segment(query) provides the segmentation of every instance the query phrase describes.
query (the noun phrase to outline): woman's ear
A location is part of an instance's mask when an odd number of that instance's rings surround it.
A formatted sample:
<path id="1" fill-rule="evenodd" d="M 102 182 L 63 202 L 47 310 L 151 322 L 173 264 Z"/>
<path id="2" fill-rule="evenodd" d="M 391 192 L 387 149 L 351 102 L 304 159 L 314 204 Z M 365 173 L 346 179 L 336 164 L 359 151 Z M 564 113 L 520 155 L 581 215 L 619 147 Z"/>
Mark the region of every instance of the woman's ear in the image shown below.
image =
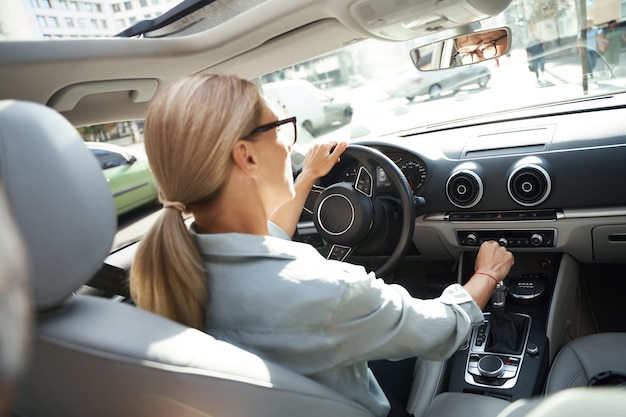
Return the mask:
<path id="1" fill-rule="evenodd" d="M 236 144 L 232 151 L 232 157 L 236 167 L 238 168 L 247 175 L 256 176 L 258 171 L 258 165 L 256 156 L 251 142 L 242 140 L 239 140 Z"/>

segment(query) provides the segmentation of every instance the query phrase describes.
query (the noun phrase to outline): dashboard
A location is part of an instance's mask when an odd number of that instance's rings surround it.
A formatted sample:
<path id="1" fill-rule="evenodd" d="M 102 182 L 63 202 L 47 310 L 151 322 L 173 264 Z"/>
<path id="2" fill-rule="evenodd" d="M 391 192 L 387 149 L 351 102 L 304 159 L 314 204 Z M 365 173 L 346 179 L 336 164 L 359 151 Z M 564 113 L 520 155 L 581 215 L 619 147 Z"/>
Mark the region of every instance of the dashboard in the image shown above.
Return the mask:
<path id="1" fill-rule="evenodd" d="M 484 239 L 498 239 L 502 244 L 526 251 L 536 250 L 566 252 L 583 262 L 622 262 L 626 257 L 626 194 L 624 183 L 626 172 L 626 132 L 622 122 L 626 116 L 625 98 L 613 96 L 587 103 L 587 108 L 558 106 L 558 111 L 547 114 L 543 111 L 531 116 L 481 120 L 470 125 L 446 126 L 426 131 L 414 131 L 392 136 L 354 142 L 380 150 L 397 165 L 405 176 L 414 195 L 420 197 L 422 202 L 418 207 L 413 242 L 424 259 L 452 259 L 469 247 L 478 247 Z M 356 160 L 342 156 L 340 163 L 322 181 L 322 186 L 344 181 L 354 182 L 359 165 Z M 394 193 L 386 174 L 379 166 L 376 170 L 376 188 L 379 193 Z"/>

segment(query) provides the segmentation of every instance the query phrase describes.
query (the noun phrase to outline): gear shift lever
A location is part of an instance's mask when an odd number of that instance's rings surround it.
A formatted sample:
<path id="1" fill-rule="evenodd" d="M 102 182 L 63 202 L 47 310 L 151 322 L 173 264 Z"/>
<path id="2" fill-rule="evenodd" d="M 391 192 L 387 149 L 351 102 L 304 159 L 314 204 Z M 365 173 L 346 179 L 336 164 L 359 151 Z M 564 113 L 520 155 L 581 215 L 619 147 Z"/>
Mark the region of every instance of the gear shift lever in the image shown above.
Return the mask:
<path id="1" fill-rule="evenodd" d="M 519 354 L 523 347 L 523 343 L 526 322 L 524 316 L 514 315 L 509 315 L 505 310 L 507 291 L 507 287 L 502 281 L 497 284 L 491 298 L 491 311 L 489 321 L 489 336 L 487 341 L 486 350 L 494 353 Z"/>
<path id="2" fill-rule="evenodd" d="M 504 308 L 505 306 L 506 299 L 508 287 L 504 285 L 503 281 L 499 281 L 497 284 L 495 289 L 491 297 L 492 306 L 495 308 L 499 308 L 500 307 Z"/>

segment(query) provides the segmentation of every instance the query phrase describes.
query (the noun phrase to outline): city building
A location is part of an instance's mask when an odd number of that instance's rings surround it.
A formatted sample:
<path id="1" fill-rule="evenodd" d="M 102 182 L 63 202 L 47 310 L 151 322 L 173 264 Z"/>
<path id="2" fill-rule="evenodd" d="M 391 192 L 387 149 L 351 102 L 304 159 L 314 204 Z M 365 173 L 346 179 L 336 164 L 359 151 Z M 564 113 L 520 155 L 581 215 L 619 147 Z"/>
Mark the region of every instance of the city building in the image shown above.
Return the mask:
<path id="1" fill-rule="evenodd" d="M 0 39 L 24 39 L 94 37 L 109 37 L 114 35 L 138 21 L 156 17 L 175 6 L 180 0 L 6 0 L 0 0 Z"/>

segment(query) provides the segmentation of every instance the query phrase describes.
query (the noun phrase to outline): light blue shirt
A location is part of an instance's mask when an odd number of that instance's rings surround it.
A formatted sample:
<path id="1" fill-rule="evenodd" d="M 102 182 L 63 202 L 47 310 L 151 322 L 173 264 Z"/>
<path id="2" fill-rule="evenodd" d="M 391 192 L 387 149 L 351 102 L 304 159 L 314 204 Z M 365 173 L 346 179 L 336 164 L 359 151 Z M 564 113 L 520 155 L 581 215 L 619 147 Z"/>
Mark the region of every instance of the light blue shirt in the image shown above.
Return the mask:
<path id="1" fill-rule="evenodd" d="M 596 50 L 597 48 L 597 40 L 598 30 L 596 27 L 592 26 L 591 28 L 587 28 L 586 40 L 587 48 L 592 50 Z M 581 33 L 580 33 L 576 36 L 579 40 L 582 38 Z"/>
<path id="2" fill-rule="evenodd" d="M 209 279 L 210 305 L 207 311 L 207 332 L 215 337 L 237 345 L 330 387 L 368 408 L 377 416 L 387 416 L 390 404 L 367 365 L 367 361 L 381 359 L 399 359 L 416 356 L 434 360 L 449 358 L 469 336 L 472 326 L 480 324 L 483 319 L 482 311 L 459 284 L 449 286 L 437 300 L 414 299 L 402 286 L 388 284 L 360 266 L 325 259 L 310 245 L 270 236 L 239 234 L 197 234 L 191 229 L 201 251 Z"/>

